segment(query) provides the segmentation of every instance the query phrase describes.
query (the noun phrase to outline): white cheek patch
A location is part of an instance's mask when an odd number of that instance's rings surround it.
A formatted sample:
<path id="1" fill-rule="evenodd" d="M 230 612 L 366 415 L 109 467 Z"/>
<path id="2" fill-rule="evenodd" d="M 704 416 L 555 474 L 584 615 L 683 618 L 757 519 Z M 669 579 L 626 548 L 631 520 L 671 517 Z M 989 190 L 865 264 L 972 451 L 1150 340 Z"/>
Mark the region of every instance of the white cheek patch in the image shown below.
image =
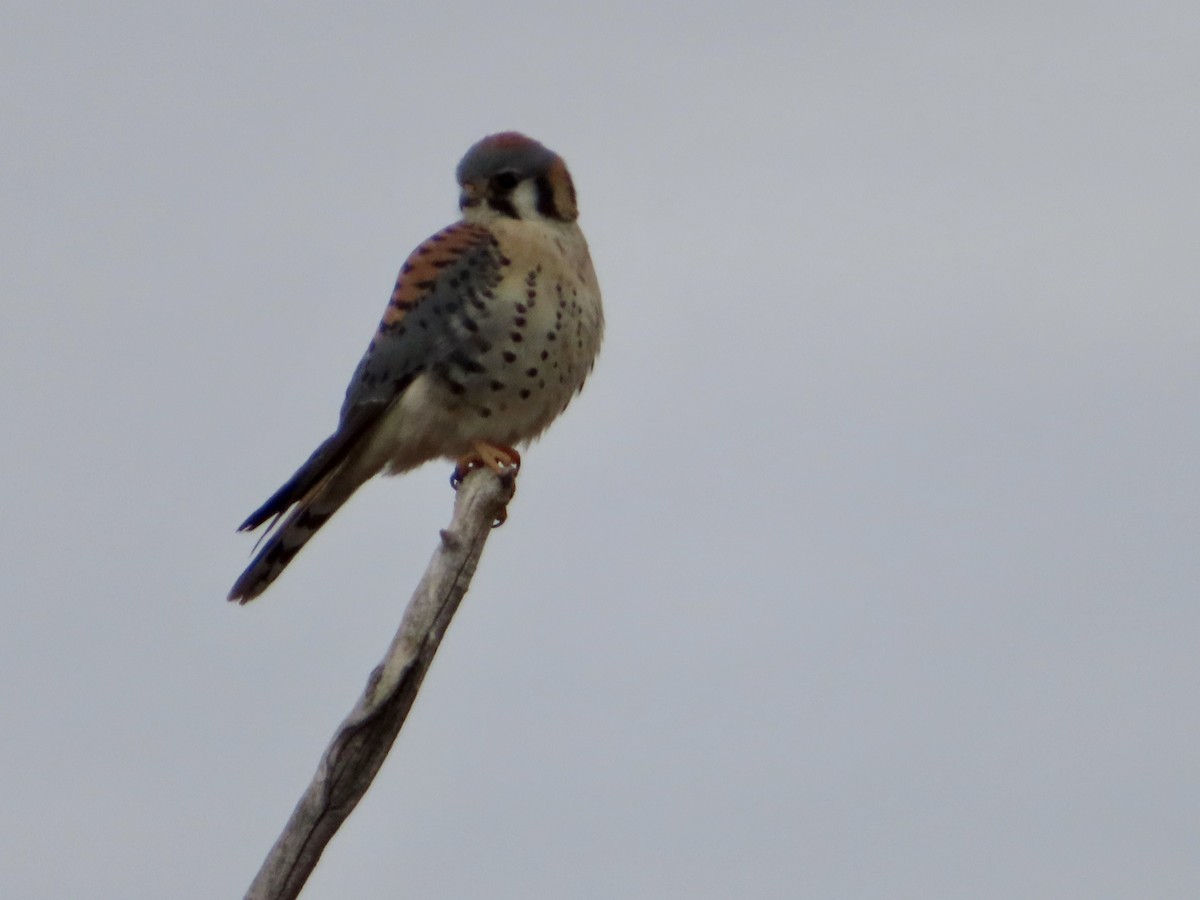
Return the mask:
<path id="1" fill-rule="evenodd" d="M 511 202 L 521 219 L 530 220 L 538 217 L 537 206 L 537 192 L 535 184 L 532 180 L 527 179 L 519 183 L 513 190 L 509 196 Z"/>

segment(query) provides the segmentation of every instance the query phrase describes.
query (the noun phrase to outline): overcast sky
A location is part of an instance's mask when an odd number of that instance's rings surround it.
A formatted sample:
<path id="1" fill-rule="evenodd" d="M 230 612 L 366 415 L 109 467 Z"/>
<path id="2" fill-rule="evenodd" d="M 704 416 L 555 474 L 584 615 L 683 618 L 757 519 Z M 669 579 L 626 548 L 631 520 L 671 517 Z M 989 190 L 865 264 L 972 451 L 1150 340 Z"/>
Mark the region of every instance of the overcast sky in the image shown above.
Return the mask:
<path id="1" fill-rule="evenodd" d="M 254 543 L 233 530 L 333 430 L 343 391 L 410 248 L 457 216 L 454 166 L 471 142 L 494 130 L 521 129 L 564 155 L 572 170 L 608 313 L 608 338 L 588 389 L 526 457 L 508 524 L 496 532 L 400 739 L 368 796 L 330 846 L 304 898 L 1197 898 L 1200 889 L 1200 11 L 1194 2 L 837 3 L 547 4 L 5 4 L 0 40 L 0 384 L 4 622 L 0 629 L 0 895 L 6 898 L 239 898 L 389 640 L 452 507 L 448 464 L 369 484 L 251 607 L 224 602 Z"/>

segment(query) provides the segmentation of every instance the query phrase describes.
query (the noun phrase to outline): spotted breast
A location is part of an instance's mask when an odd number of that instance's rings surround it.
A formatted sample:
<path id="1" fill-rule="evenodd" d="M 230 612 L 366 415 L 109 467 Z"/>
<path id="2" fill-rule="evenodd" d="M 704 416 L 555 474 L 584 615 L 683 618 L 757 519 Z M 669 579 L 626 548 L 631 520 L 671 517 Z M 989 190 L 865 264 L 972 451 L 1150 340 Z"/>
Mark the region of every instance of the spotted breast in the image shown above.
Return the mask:
<path id="1" fill-rule="evenodd" d="M 438 457 L 455 460 L 458 473 L 478 464 L 509 473 L 521 462 L 516 446 L 536 438 L 563 411 L 591 372 L 603 336 L 604 320 L 598 284 L 578 218 L 575 188 L 563 160 L 538 142 L 512 131 L 483 138 L 466 153 L 457 170 L 462 219 L 426 240 L 405 262 L 380 324 L 347 389 L 337 429 L 294 475 L 242 524 L 242 530 L 253 530 L 271 519 L 276 526 L 228 596 L 243 603 L 263 593 L 311 537 L 363 483 L 381 471 L 395 475 Z"/>

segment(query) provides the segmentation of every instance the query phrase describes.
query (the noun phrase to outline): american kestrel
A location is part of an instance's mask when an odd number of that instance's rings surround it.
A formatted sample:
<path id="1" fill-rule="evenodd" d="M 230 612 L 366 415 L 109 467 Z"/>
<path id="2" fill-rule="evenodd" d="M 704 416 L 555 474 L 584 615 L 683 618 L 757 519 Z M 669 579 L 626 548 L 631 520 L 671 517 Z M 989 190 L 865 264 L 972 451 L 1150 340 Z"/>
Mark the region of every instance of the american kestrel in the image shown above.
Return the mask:
<path id="1" fill-rule="evenodd" d="M 457 168 L 462 218 L 423 242 L 404 263 L 381 322 L 349 384 L 337 428 L 286 483 L 239 527 L 248 532 L 275 518 L 264 545 L 230 591 L 229 599 L 244 603 L 257 597 L 273 582 L 301 548 L 358 487 L 378 473 L 397 474 L 439 457 L 455 460 L 457 474 L 481 464 L 503 474 L 515 472 L 521 459 L 514 447 L 538 436 L 581 389 L 596 360 L 604 325 L 599 287 L 578 218 L 574 186 L 563 159 L 536 141 L 513 131 L 488 136 L 471 147 Z"/>

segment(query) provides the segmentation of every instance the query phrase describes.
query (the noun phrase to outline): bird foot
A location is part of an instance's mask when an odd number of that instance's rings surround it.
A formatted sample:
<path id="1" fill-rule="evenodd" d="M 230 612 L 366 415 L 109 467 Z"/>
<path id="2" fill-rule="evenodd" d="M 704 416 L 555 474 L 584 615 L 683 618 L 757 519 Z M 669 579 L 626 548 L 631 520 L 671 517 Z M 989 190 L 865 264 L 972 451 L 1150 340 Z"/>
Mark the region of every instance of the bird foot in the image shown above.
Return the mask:
<path id="1" fill-rule="evenodd" d="M 515 448 L 478 441 L 473 444 L 472 452 L 458 459 L 450 480 L 451 486 L 457 491 L 466 475 L 476 468 L 485 467 L 495 472 L 506 486 L 511 483 L 520 469 L 521 459 L 519 452 Z M 492 527 L 497 527 L 506 521 L 506 512 L 502 511 Z"/>

